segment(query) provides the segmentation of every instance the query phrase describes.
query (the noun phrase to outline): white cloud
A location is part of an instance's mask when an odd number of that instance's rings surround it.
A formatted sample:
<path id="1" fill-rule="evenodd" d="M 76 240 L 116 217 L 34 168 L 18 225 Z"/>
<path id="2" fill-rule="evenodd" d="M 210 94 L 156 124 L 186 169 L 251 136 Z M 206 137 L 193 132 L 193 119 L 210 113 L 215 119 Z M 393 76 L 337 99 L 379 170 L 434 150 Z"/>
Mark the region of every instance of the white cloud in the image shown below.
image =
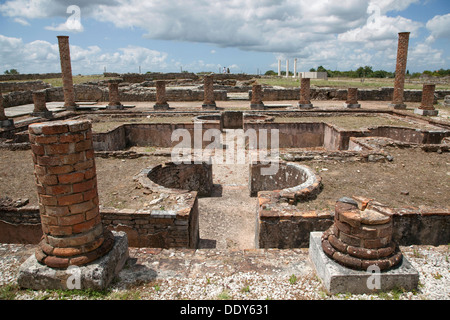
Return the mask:
<path id="1" fill-rule="evenodd" d="M 22 18 L 16 18 L 15 17 L 14 22 L 16 22 L 24 26 L 30 26 L 30 23 L 26 20 Z"/>
<path id="2" fill-rule="evenodd" d="M 427 40 L 428 44 L 433 42 L 437 39 L 450 39 L 450 13 L 449 13 L 445 15 L 438 15 L 434 17 L 426 23 L 426 28 L 430 31 L 430 35 L 428 39 Z"/>
<path id="3" fill-rule="evenodd" d="M 109 71 L 120 72 L 137 72 L 138 66 L 142 66 L 143 70 L 153 70 L 157 68 L 166 68 L 167 53 L 157 51 L 146 48 L 134 46 L 119 49 L 117 52 L 109 53 L 102 52 L 101 48 L 97 46 L 90 46 L 86 48 L 70 44 L 70 51 L 73 74 L 85 74 L 102 73 L 105 66 Z M 60 65 L 58 44 L 40 40 L 24 43 L 22 39 L 0 35 L 0 61 L 2 61 L 2 67 L 6 70 L 13 68 L 17 69 L 20 73 L 35 73 L 60 72 Z"/>
<path id="4" fill-rule="evenodd" d="M 81 22 L 81 10 L 79 6 L 73 5 L 71 5 L 67 7 L 66 13 L 70 14 L 70 15 L 65 22 L 60 24 L 56 26 L 49 26 L 45 27 L 45 29 L 53 31 L 57 31 L 72 32 L 76 33 L 85 31 L 84 30 L 84 28 Z"/>

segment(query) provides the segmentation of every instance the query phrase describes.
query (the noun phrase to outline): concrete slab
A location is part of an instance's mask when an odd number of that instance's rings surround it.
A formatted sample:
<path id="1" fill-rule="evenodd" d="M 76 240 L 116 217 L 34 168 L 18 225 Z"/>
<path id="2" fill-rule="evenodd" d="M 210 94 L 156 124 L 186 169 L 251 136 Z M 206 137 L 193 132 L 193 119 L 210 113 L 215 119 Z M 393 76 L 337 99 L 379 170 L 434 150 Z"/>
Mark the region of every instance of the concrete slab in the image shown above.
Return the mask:
<path id="1" fill-rule="evenodd" d="M 437 116 L 439 112 L 438 110 L 429 110 L 417 108 L 414 111 L 414 113 L 419 115 L 426 116 Z"/>
<path id="2" fill-rule="evenodd" d="M 20 287 L 38 290 L 55 289 L 66 290 L 77 289 L 86 290 L 84 289 L 102 290 L 106 289 L 116 275 L 120 272 L 129 256 L 128 253 L 128 239 L 125 232 L 113 232 L 115 242 L 113 247 L 108 254 L 84 266 L 79 267 L 73 266 L 66 269 L 55 269 L 39 263 L 36 259 L 34 254 L 27 259 L 19 268 L 18 283 Z"/>
<path id="3" fill-rule="evenodd" d="M 343 293 L 361 294 L 368 293 L 373 293 L 377 291 L 389 291 L 399 287 L 410 292 L 418 287 L 419 275 L 407 259 L 403 256 L 402 262 L 396 268 L 382 272 L 357 271 L 344 267 L 328 257 L 322 250 L 321 241 L 322 232 L 310 232 L 310 238 L 309 257 L 315 267 L 317 275 L 320 277 L 326 289 L 330 294 Z"/>

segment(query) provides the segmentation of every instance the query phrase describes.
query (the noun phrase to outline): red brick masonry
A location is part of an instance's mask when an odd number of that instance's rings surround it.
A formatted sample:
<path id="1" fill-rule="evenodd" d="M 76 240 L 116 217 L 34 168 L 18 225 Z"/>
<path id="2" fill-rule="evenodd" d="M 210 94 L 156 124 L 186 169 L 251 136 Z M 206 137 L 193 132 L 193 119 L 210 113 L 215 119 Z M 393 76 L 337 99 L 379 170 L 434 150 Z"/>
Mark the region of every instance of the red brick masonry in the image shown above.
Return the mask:
<path id="1" fill-rule="evenodd" d="M 70 265 L 84 265 L 106 254 L 112 247 L 114 240 L 111 232 L 103 229 L 98 203 L 97 181 L 93 147 L 91 125 L 89 121 L 55 121 L 29 125 L 29 133 L 37 187 L 43 237 L 36 251 L 36 257 L 38 261 L 54 268 L 66 268 Z"/>

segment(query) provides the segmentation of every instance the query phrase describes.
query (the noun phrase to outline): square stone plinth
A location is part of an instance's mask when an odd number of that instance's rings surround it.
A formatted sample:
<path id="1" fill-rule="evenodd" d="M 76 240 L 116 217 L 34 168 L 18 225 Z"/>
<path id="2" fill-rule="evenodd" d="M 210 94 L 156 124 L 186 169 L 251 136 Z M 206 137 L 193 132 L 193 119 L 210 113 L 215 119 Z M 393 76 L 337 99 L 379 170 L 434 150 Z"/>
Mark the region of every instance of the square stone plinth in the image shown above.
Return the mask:
<path id="1" fill-rule="evenodd" d="M 438 110 L 432 110 L 416 108 L 414 111 L 415 114 L 418 114 L 424 116 L 437 116 L 439 112 Z"/>
<path id="2" fill-rule="evenodd" d="M 326 289 L 330 294 L 343 293 L 361 294 L 368 293 L 373 293 L 379 291 L 387 291 L 399 288 L 409 291 L 417 288 L 419 279 L 419 275 L 407 259 L 403 256 L 402 262 L 395 268 L 377 273 L 363 271 L 353 270 L 343 266 L 328 257 L 323 251 L 321 241 L 322 232 L 310 232 L 310 239 L 309 256 L 314 266 L 317 274 L 321 279 Z M 374 277 L 379 277 L 377 282 Z"/>
<path id="3" fill-rule="evenodd" d="M 115 242 L 113 248 L 104 256 L 86 265 L 78 267 L 73 265 L 66 269 L 55 269 L 39 263 L 36 259 L 34 254 L 27 259 L 19 268 L 18 283 L 20 287 L 37 290 L 56 289 L 62 290 L 81 289 L 103 290 L 107 288 L 113 279 L 120 271 L 128 258 L 128 241 L 126 233 L 122 232 L 113 232 Z"/>

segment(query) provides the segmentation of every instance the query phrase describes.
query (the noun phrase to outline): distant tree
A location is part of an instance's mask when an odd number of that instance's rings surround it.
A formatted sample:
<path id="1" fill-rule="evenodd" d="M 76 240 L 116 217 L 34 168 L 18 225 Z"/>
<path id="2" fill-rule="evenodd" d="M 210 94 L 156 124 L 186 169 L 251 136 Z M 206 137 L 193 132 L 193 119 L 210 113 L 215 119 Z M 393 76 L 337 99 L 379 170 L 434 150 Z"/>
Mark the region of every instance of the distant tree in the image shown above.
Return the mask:
<path id="1" fill-rule="evenodd" d="M 268 76 L 274 76 L 278 75 L 275 71 L 271 70 L 269 70 L 265 72 L 265 75 Z"/>
<path id="2" fill-rule="evenodd" d="M 316 69 L 312 68 L 308 71 L 311 72 L 316 72 Z"/>
<path id="3" fill-rule="evenodd" d="M 319 66 L 317 69 L 317 72 L 327 72 L 327 71 L 323 66 Z"/>
<path id="4" fill-rule="evenodd" d="M 7 70 L 3 73 L 6 75 L 16 75 L 20 73 L 16 70 L 18 69 L 9 69 L 11 70 Z"/>

